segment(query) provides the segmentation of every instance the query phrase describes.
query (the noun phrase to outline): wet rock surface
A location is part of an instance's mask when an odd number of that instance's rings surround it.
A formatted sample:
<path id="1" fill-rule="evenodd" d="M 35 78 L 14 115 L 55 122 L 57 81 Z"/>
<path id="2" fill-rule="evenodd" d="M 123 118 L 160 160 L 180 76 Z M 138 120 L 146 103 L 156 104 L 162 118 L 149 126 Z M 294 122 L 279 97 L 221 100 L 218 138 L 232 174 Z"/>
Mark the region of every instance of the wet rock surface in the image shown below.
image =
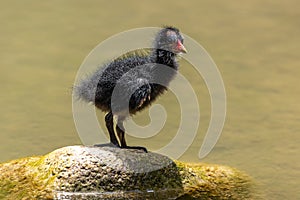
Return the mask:
<path id="1" fill-rule="evenodd" d="M 142 191 L 181 188 L 181 180 L 175 163 L 167 157 L 156 153 L 145 153 L 139 150 L 131 150 L 108 147 L 92 147 L 74 146 L 57 150 L 50 154 L 45 160 L 44 166 L 55 166 L 54 175 L 56 175 L 55 185 L 57 190 L 68 192 L 101 192 L 128 191 L 137 190 Z"/>
<path id="2" fill-rule="evenodd" d="M 179 199 L 257 199 L 252 197 L 251 184 L 249 177 L 243 173 L 233 168 L 225 166 L 204 164 L 203 163 L 191 164 L 172 160 L 166 156 L 150 152 L 148 153 L 138 150 L 121 149 L 112 147 L 102 147 L 71 146 L 58 149 L 44 156 L 23 158 L 0 164 L 0 199 L 86 199 Z"/>

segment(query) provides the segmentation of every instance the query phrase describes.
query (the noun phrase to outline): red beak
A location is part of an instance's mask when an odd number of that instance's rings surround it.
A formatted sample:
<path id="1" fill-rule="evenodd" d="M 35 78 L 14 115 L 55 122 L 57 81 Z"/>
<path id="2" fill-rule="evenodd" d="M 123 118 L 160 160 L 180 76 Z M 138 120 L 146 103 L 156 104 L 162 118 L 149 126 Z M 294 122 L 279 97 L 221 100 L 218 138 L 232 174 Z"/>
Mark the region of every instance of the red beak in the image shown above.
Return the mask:
<path id="1" fill-rule="evenodd" d="M 178 40 L 177 43 L 177 49 L 178 51 L 183 53 L 187 53 L 187 51 L 183 44 L 182 44 L 180 40 Z"/>

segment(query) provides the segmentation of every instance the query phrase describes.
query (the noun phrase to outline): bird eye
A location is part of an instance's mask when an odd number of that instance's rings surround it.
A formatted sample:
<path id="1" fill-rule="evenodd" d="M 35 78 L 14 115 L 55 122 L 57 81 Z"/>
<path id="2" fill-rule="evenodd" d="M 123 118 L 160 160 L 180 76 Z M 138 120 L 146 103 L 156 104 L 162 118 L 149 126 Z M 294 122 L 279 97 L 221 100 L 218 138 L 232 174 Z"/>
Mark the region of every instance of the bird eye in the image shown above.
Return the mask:
<path id="1" fill-rule="evenodd" d="M 179 39 L 182 44 L 183 44 L 184 40 L 185 39 L 181 36 L 180 35 Z"/>

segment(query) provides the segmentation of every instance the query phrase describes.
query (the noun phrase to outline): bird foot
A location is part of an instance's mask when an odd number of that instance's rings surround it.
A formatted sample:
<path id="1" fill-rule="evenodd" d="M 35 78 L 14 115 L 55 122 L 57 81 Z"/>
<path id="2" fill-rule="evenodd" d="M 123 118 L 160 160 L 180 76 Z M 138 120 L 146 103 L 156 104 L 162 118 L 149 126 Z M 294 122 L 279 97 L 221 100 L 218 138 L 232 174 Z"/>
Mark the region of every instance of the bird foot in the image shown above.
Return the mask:
<path id="1" fill-rule="evenodd" d="M 141 150 L 145 152 L 146 153 L 148 153 L 148 151 L 145 147 L 137 146 L 125 146 L 120 148 L 125 149 L 130 149 Z"/>
<path id="2" fill-rule="evenodd" d="M 111 147 L 116 148 L 129 149 L 140 150 L 146 153 L 148 153 L 148 151 L 145 147 L 137 146 L 127 146 L 121 147 L 118 145 L 116 145 L 112 143 L 107 143 L 103 144 L 96 144 L 92 146 L 97 147 Z"/>
<path id="3" fill-rule="evenodd" d="M 110 147 L 119 148 L 121 147 L 117 144 L 118 145 L 111 143 L 107 143 L 103 144 L 96 144 L 93 146 L 98 147 Z"/>

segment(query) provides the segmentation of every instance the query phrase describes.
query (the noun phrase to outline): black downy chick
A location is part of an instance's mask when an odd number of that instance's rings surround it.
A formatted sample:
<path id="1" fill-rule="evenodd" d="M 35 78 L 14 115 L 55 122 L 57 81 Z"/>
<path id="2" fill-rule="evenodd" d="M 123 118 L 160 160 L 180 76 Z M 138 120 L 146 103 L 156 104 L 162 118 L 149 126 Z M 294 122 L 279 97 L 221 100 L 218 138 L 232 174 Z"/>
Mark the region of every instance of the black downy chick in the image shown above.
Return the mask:
<path id="1" fill-rule="evenodd" d="M 183 37 L 177 28 L 168 26 L 161 29 L 155 37 L 153 48 L 147 56 L 137 52 L 131 55 L 118 58 L 96 70 L 93 74 L 74 87 L 76 96 L 84 101 L 94 103 L 97 108 L 107 113 L 105 117 L 106 126 L 110 137 L 110 141 L 113 145 L 121 148 L 134 149 L 141 149 L 147 152 L 146 148 L 137 146 L 127 146 L 125 138 L 125 132 L 123 124 L 124 120 L 130 115 L 142 110 L 153 102 L 160 95 L 166 90 L 169 83 L 174 77 L 179 66 L 178 62 L 176 58 L 178 54 L 187 52 L 183 44 Z M 117 136 L 115 135 L 114 126 L 114 116 L 118 117 L 116 128 Z M 165 66 L 169 67 L 170 70 L 165 70 Z"/>

